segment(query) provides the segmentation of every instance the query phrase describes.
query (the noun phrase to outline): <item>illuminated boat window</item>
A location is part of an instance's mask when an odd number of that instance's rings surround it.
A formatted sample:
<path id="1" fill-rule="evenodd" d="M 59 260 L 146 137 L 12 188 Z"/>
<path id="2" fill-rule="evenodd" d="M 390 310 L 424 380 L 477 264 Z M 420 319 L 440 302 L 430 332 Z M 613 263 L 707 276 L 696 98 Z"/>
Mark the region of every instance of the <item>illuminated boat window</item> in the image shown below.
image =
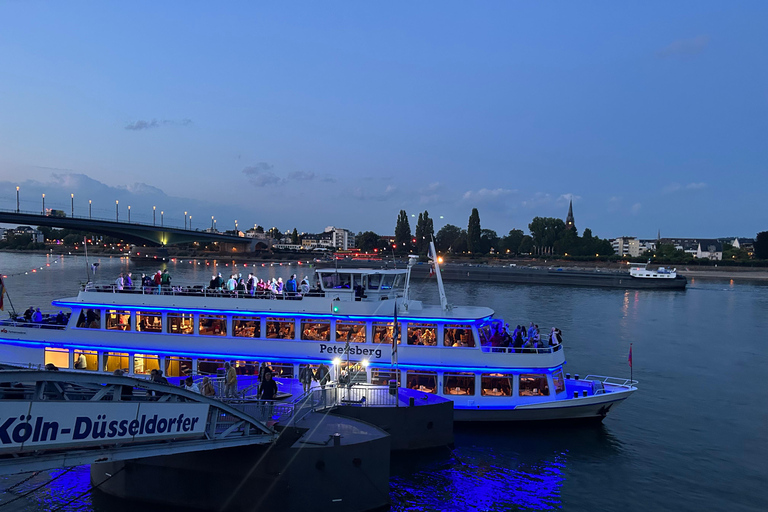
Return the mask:
<path id="1" fill-rule="evenodd" d="M 481 396 L 508 397 L 512 395 L 514 375 L 510 374 L 492 373 L 490 374 L 481 374 Z"/>
<path id="2" fill-rule="evenodd" d="M 314 319 L 301 319 L 301 340 L 324 341 L 330 341 L 331 325 L 330 320 L 326 320 L 318 321 Z"/>
<path id="3" fill-rule="evenodd" d="M 78 328 L 101 329 L 101 312 L 99 309 L 91 308 L 82 309 L 77 320 L 76 327 Z"/>
<path id="4" fill-rule="evenodd" d="M 475 395 L 475 376 L 473 373 L 465 372 L 459 373 L 445 373 L 443 377 L 443 393 L 447 395 Z"/>
<path id="5" fill-rule="evenodd" d="M 273 373 L 273 377 L 290 378 L 294 378 L 294 365 L 290 363 L 274 363 L 266 362 L 266 365 L 271 368 Z"/>
<path id="6" fill-rule="evenodd" d="M 193 373 L 193 362 L 191 358 L 184 356 L 165 356 L 165 377 L 180 377 L 190 375 Z"/>
<path id="7" fill-rule="evenodd" d="M 560 369 L 552 374 L 554 383 L 556 390 L 556 394 L 558 394 L 565 391 L 565 383 L 563 377 L 563 371 L 564 370 Z"/>
<path id="8" fill-rule="evenodd" d="M 394 333 L 394 322 L 373 322 L 372 326 L 373 338 L 373 343 L 382 343 L 391 344 Z M 402 334 L 402 324 L 398 321 L 398 331 Z M 402 343 L 402 336 L 398 336 L 398 344 Z"/>
<path id="9" fill-rule="evenodd" d="M 130 311 L 122 310 L 112 310 L 108 309 L 106 312 L 106 330 L 114 330 L 129 331 L 131 327 Z"/>
<path id="10" fill-rule="evenodd" d="M 365 343 L 366 339 L 366 323 L 361 321 L 347 321 L 337 320 L 336 325 L 336 341 L 346 342 L 347 341 L 358 343 Z"/>
<path id="11" fill-rule="evenodd" d="M 104 355 L 104 371 L 106 372 L 113 373 L 116 369 L 126 373 L 129 371 L 129 353 L 107 352 Z"/>
<path id="12" fill-rule="evenodd" d="M 226 373 L 224 365 L 225 361 L 224 359 L 207 358 L 200 358 L 198 361 L 197 373 L 201 375 L 208 375 L 225 377 Z"/>
<path id="13" fill-rule="evenodd" d="M 437 328 L 436 324 L 418 323 L 409 323 L 407 330 L 407 339 L 408 345 L 418 345 L 437 346 Z"/>
<path id="14" fill-rule="evenodd" d="M 168 333 L 177 334 L 194 334 L 194 315 L 191 313 L 183 313 L 169 312 L 167 315 L 167 320 L 166 329 Z"/>
<path id="15" fill-rule="evenodd" d="M 451 347 L 475 347 L 475 342 L 471 326 L 462 324 L 452 325 L 448 324 L 444 326 L 444 346 Z"/>
<path id="16" fill-rule="evenodd" d="M 367 383 L 367 367 L 362 362 L 346 361 L 340 361 L 339 366 L 340 373 L 339 382 L 340 384 L 353 383 L 351 384 Z"/>
<path id="17" fill-rule="evenodd" d="M 371 367 L 371 384 L 378 385 L 388 385 L 390 380 L 396 380 L 400 385 L 400 372 L 394 370 L 389 368 L 377 368 Z"/>
<path id="18" fill-rule="evenodd" d="M 216 336 L 227 336 L 227 320 L 225 315 L 201 315 L 199 317 L 199 335 Z"/>
<path id="19" fill-rule="evenodd" d="M 69 356 L 70 352 L 69 349 L 46 347 L 45 350 L 45 364 L 52 364 L 59 368 L 69 368 L 70 364 L 69 360 Z"/>
<path id="20" fill-rule="evenodd" d="M 162 313 L 158 311 L 138 311 L 136 314 L 136 330 L 143 332 L 162 332 Z"/>
<path id="21" fill-rule="evenodd" d="M 74 349 L 74 365 L 75 369 L 94 371 L 98 371 L 99 367 L 98 362 L 98 352 L 93 350 Z"/>
<path id="22" fill-rule="evenodd" d="M 261 319 L 258 317 L 233 317 L 233 335 L 236 337 L 248 337 L 253 338 L 261 336 Z"/>
<path id="23" fill-rule="evenodd" d="M 521 374 L 519 378 L 519 396 L 549 396 L 549 387 L 547 382 L 547 378 L 545 374 Z"/>
<path id="24" fill-rule="evenodd" d="M 248 360 L 237 360 L 231 362 L 235 368 L 237 375 L 244 375 L 251 376 L 256 375 L 259 367 L 258 361 Z"/>
<path id="25" fill-rule="evenodd" d="M 161 369 L 158 355 L 138 354 L 134 354 L 134 374 L 150 374 L 152 370 L 157 370 Z"/>
<path id="26" fill-rule="evenodd" d="M 410 370 L 406 372 L 406 386 L 410 389 L 418 390 L 424 392 L 433 394 L 437 392 L 437 372 L 417 371 Z"/>
<path id="27" fill-rule="evenodd" d="M 267 338 L 280 339 L 295 339 L 295 320 L 292 318 L 268 317 L 266 320 L 266 326 Z"/>

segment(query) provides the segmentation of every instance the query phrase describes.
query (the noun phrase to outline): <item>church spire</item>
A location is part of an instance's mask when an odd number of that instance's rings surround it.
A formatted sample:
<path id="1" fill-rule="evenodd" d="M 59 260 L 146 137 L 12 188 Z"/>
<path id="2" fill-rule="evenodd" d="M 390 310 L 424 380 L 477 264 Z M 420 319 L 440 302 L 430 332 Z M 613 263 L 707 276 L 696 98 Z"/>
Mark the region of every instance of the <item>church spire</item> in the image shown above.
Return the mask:
<path id="1" fill-rule="evenodd" d="M 567 229 L 571 229 L 574 231 L 576 231 L 572 207 L 572 198 L 570 201 L 569 208 L 565 223 Z"/>

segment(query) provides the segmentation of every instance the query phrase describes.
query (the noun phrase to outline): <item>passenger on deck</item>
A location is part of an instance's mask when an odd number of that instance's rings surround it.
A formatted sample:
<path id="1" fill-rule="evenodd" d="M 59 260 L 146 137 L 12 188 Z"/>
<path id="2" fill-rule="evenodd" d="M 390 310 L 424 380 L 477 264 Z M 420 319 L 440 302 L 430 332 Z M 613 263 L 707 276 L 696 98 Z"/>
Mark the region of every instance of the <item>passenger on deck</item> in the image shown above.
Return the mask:
<path id="1" fill-rule="evenodd" d="M 271 371 L 267 371 L 264 376 L 264 380 L 259 384 L 258 393 L 260 400 L 274 400 L 276 396 L 278 391 L 277 384 L 273 379 L 273 375 Z"/>
<path id="2" fill-rule="evenodd" d="M 24 313 L 24 320 L 28 322 L 32 321 L 32 317 L 33 317 L 35 311 L 33 306 L 30 306 Z"/>
<path id="3" fill-rule="evenodd" d="M 240 275 L 238 278 L 236 290 L 239 292 L 245 292 L 246 290 L 246 283 L 244 279 Z"/>
<path id="4" fill-rule="evenodd" d="M 124 276 L 124 289 L 128 290 L 132 290 L 133 288 L 132 274 L 133 273 L 129 272 Z"/>
<path id="5" fill-rule="evenodd" d="M 252 297 L 255 293 L 256 285 L 256 279 L 252 273 L 250 273 L 247 280 L 246 285 L 246 290 Z"/>
<path id="6" fill-rule="evenodd" d="M 121 272 L 116 279 L 115 282 L 117 292 L 118 291 L 122 291 L 124 288 L 124 280 L 123 275 Z"/>
<path id="7" fill-rule="evenodd" d="M 188 391 L 194 392 L 195 393 L 202 394 L 200 389 L 197 384 L 194 383 L 192 375 L 185 378 L 185 384 L 184 388 Z"/>
<path id="8" fill-rule="evenodd" d="M 59 312 L 56 317 L 56 323 L 60 325 L 65 325 L 67 322 L 67 316 L 62 312 L 64 311 L 59 311 Z"/>
<path id="9" fill-rule="evenodd" d="M 167 268 L 166 268 L 161 275 L 161 285 L 165 287 L 170 287 L 171 283 L 171 277 L 169 273 Z"/>
<path id="10" fill-rule="evenodd" d="M 307 365 L 300 369 L 299 379 L 303 386 L 303 390 L 305 394 L 309 392 L 311 385 L 312 381 L 315 380 L 315 376 L 314 372 L 310 366 Z"/>
<path id="11" fill-rule="evenodd" d="M 302 295 L 306 295 L 310 292 L 310 287 L 309 280 L 307 276 L 305 276 L 302 280 L 299 286 L 300 291 Z"/>
<path id="12" fill-rule="evenodd" d="M 200 391 L 203 396 L 215 396 L 215 389 L 213 383 L 209 376 L 203 377 L 202 385 Z"/>
<path id="13" fill-rule="evenodd" d="M 296 295 L 297 289 L 298 289 L 296 279 L 296 274 L 292 274 L 291 278 L 286 281 L 285 286 L 285 290 L 289 299 L 293 299 Z"/>
<path id="14" fill-rule="evenodd" d="M 233 398 L 236 396 L 237 388 L 237 374 L 234 366 L 232 366 L 229 362 L 225 362 L 225 367 L 226 371 L 225 378 L 225 396 L 228 398 Z"/>
<path id="15" fill-rule="evenodd" d="M 211 279 L 209 283 L 208 289 L 210 289 L 212 290 L 217 288 L 217 278 L 215 274 L 213 274 Z"/>
<path id="16" fill-rule="evenodd" d="M 153 281 L 152 277 L 142 273 L 141 282 L 145 292 L 149 291 L 148 289 L 153 285 Z"/>
<path id="17" fill-rule="evenodd" d="M 75 363 L 74 368 L 76 369 L 80 369 L 84 370 L 87 369 L 87 364 L 85 356 L 82 352 L 78 354 L 76 352 L 75 357 Z"/>
<path id="18" fill-rule="evenodd" d="M 39 306 L 35 311 L 32 318 L 32 321 L 36 323 L 42 323 L 43 321 L 43 316 L 41 312 Z"/>
<path id="19" fill-rule="evenodd" d="M 538 325 L 534 325 L 534 335 L 532 341 L 533 346 L 539 348 L 541 347 L 541 343 L 539 329 Z"/>
<path id="20" fill-rule="evenodd" d="M 282 295 L 284 290 L 284 283 L 282 279 L 282 277 L 279 277 L 276 284 L 277 288 L 277 292 L 275 292 L 279 295 Z"/>

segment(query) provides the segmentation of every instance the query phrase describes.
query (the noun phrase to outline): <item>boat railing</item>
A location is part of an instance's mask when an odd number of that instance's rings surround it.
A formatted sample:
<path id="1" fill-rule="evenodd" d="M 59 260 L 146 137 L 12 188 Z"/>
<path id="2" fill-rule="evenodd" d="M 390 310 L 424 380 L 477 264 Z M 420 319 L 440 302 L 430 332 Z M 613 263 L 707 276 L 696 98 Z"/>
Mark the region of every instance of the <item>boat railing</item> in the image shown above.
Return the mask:
<path id="1" fill-rule="evenodd" d="M 563 349 L 563 345 L 561 344 L 551 346 L 535 347 L 497 347 L 489 345 L 484 345 L 480 347 L 483 352 L 496 353 L 523 354 L 549 354 L 557 352 Z M 544 343 L 548 343 L 545 340 Z"/>
<path id="2" fill-rule="evenodd" d="M 83 292 L 120 293 L 150 295 L 193 296 L 239 298 L 273 299 L 280 300 L 301 300 L 306 297 L 325 297 L 325 292 L 312 290 L 305 294 L 298 292 L 292 293 L 288 292 L 274 293 L 269 290 L 260 290 L 253 293 L 243 290 L 236 290 L 212 289 L 202 285 L 175 285 L 147 286 L 137 285 L 130 288 L 120 288 L 115 284 L 106 284 L 86 283 L 83 288 Z"/>
<path id="3" fill-rule="evenodd" d="M 0 325 L 4 326 L 24 328 L 50 329 L 61 330 L 66 329 L 69 318 L 67 314 L 65 323 L 57 323 L 56 318 L 56 313 L 44 314 L 42 323 L 24 319 L 23 317 L 13 317 L 12 314 L 10 318 L 0 320 Z"/>
<path id="4" fill-rule="evenodd" d="M 598 375 L 588 375 L 583 379 L 586 381 L 597 381 L 605 385 L 605 384 L 617 387 L 623 387 L 628 389 L 636 386 L 640 382 L 636 380 L 613 377 Z"/>

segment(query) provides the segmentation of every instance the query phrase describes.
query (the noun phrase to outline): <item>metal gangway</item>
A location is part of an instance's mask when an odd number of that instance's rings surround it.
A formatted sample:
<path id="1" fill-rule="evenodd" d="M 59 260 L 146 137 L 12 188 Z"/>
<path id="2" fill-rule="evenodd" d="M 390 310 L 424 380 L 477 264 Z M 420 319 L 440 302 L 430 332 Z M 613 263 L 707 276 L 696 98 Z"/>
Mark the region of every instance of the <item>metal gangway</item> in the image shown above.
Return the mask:
<path id="1" fill-rule="evenodd" d="M 130 377 L 72 371 L 0 370 L 0 475 L 5 475 L 102 462 L 108 462 L 274 442 L 279 435 L 269 426 L 230 404 L 178 387 Z"/>

